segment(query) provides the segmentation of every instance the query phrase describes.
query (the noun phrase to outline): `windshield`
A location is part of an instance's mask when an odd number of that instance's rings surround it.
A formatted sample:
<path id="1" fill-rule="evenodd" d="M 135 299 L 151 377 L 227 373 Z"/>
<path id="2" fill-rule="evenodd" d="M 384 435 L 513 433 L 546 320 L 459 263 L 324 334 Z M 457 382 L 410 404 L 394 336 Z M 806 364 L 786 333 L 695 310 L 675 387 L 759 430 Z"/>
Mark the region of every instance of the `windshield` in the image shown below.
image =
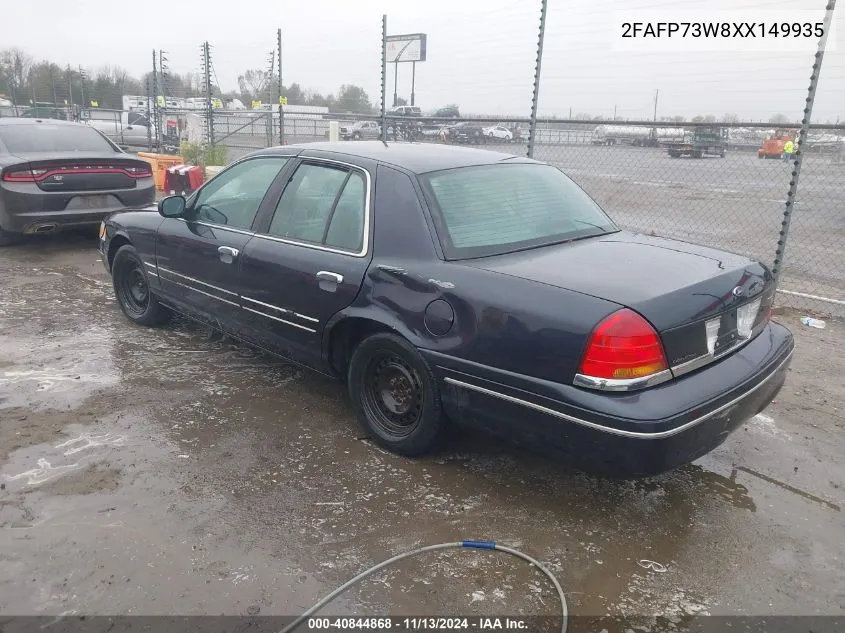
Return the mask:
<path id="1" fill-rule="evenodd" d="M 559 170 L 551 166 L 538 164 L 499 164 L 487 166 L 462 168 L 426 174 L 420 177 L 434 211 L 436 228 L 447 259 L 461 259 L 500 254 L 528 248 L 617 231 L 617 227 L 598 205 L 576 184 Z"/>
<path id="2" fill-rule="evenodd" d="M 116 152 L 115 148 L 96 130 L 84 125 L 50 124 L 45 122 L 31 125 L 10 125 L 0 127 L 0 139 L 10 153 L 45 152 Z"/>

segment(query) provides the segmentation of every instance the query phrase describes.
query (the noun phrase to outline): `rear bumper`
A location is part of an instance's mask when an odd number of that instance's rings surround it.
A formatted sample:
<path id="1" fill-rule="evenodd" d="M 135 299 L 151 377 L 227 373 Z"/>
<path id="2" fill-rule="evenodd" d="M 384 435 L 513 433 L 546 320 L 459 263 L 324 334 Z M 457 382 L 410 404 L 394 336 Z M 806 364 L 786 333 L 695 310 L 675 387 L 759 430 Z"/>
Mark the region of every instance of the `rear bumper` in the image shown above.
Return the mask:
<path id="1" fill-rule="evenodd" d="M 768 406 L 783 386 L 788 372 L 794 347 L 791 333 L 782 326 L 772 323 L 756 338 L 734 354 L 703 369 L 645 391 L 627 394 L 597 393 L 511 374 L 494 376 L 489 372 L 457 370 L 456 365 L 440 355 L 423 352 L 436 367 L 442 381 L 442 401 L 447 414 L 455 421 L 510 437 L 517 442 L 553 455 L 583 470 L 614 477 L 634 477 L 654 475 L 675 469 L 712 451 L 745 422 Z"/>
<path id="2" fill-rule="evenodd" d="M 74 192 L 42 192 L 32 185 L 32 191 L 15 191 L 5 190 L 0 193 L 0 227 L 9 232 L 20 233 L 35 233 L 96 225 L 111 213 L 129 207 L 139 207 L 152 203 L 155 198 L 155 188 L 153 178 L 140 180 L 135 189 Z M 70 200 L 77 197 L 107 195 L 114 199 L 116 203 L 100 208 L 92 209 L 66 208 Z"/>

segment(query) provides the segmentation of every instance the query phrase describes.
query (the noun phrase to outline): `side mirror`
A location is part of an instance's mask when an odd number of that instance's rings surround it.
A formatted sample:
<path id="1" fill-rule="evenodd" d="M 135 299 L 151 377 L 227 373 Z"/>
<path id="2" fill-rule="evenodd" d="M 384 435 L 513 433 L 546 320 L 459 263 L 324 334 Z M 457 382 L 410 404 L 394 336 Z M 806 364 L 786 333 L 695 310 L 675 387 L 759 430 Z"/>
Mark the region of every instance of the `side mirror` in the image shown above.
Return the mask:
<path id="1" fill-rule="evenodd" d="M 186 201 L 184 197 L 180 195 L 175 195 L 161 199 L 158 204 L 158 210 L 161 215 L 166 218 L 178 218 L 183 216 L 186 208 Z"/>

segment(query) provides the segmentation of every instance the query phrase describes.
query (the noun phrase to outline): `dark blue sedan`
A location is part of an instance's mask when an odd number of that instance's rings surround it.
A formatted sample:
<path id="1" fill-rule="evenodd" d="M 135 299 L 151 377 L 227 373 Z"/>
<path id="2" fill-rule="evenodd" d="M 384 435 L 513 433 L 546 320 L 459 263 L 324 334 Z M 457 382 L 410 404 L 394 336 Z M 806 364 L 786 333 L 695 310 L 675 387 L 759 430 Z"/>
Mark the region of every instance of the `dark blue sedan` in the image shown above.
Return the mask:
<path id="1" fill-rule="evenodd" d="M 667 471 L 705 455 L 771 402 L 784 383 L 794 346 L 790 331 L 770 319 L 775 287 L 771 271 L 761 263 L 710 248 L 620 230 L 584 191 L 554 166 L 507 154 L 449 146 L 364 142 L 353 144 L 314 143 L 261 150 L 232 164 L 189 197 L 171 196 L 152 209 L 120 211 L 103 222 L 100 249 L 122 311 L 135 323 L 155 327 L 177 311 L 264 350 L 347 382 L 349 397 L 366 431 L 387 449 L 413 456 L 431 449 L 448 422 L 488 431 L 549 452 L 582 469 L 617 476 L 643 476 Z"/>

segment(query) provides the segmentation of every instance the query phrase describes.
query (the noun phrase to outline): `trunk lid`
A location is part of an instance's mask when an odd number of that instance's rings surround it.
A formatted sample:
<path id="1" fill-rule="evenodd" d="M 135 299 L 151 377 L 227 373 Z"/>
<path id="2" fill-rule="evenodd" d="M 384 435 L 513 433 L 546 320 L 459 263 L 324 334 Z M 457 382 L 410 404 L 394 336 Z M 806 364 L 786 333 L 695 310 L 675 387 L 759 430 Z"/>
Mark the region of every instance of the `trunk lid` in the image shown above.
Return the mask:
<path id="1" fill-rule="evenodd" d="M 607 300 L 632 309 L 647 319 L 660 334 L 670 366 L 677 366 L 708 355 L 713 358 L 729 351 L 755 335 L 764 324 L 774 296 L 773 279 L 768 267 L 741 256 L 684 242 L 623 232 L 504 255 L 464 261 L 467 265 L 575 291 Z M 753 317 L 754 333 L 747 337 L 746 308 L 738 313 L 739 308 L 758 299 L 761 305 Z"/>
<path id="2" fill-rule="evenodd" d="M 114 157 L 104 157 L 102 153 L 70 152 L 51 153 L 48 155 L 38 152 L 32 153 L 18 153 L 14 155 L 22 163 L 5 169 L 23 173 L 29 172 L 29 182 L 33 182 L 44 192 L 71 192 L 134 189 L 139 179 L 152 177 L 151 166 L 144 161 L 116 153 Z"/>

